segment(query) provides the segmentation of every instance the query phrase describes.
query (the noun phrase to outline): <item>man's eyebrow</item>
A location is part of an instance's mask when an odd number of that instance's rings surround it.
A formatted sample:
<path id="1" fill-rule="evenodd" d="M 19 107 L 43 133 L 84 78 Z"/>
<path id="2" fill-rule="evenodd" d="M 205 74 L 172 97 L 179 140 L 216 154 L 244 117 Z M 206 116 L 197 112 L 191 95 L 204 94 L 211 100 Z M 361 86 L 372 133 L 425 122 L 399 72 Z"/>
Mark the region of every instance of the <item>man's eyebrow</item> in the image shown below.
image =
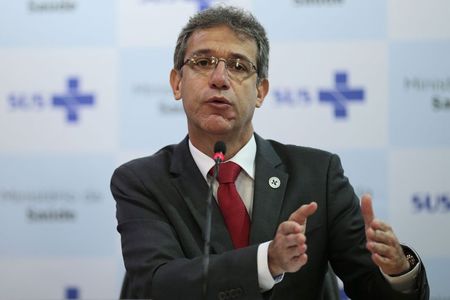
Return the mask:
<path id="1" fill-rule="evenodd" d="M 209 55 L 213 52 L 212 51 L 211 49 L 200 49 L 195 51 L 191 54 L 194 55 Z"/>

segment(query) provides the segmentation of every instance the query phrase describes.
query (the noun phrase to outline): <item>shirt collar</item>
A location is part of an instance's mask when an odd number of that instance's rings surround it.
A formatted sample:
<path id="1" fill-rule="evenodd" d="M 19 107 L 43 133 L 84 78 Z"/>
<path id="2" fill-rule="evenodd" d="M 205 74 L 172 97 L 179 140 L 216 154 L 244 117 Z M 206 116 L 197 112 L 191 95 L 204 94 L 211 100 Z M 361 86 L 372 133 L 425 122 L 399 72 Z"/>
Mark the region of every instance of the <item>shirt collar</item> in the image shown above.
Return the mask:
<path id="1" fill-rule="evenodd" d="M 234 156 L 228 160 L 234 162 L 240 166 L 248 175 L 250 177 L 254 180 L 254 163 L 256 155 L 256 142 L 253 134 L 250 139 L 238 153 Z M 189 139 L 189 148 L 192 156 L 195 162 L 206 181 L 207 179 L 207 175 L 210 169 L 213 167 L 215 163 L 213 159 L 202 152 L 193 145 Z"/>

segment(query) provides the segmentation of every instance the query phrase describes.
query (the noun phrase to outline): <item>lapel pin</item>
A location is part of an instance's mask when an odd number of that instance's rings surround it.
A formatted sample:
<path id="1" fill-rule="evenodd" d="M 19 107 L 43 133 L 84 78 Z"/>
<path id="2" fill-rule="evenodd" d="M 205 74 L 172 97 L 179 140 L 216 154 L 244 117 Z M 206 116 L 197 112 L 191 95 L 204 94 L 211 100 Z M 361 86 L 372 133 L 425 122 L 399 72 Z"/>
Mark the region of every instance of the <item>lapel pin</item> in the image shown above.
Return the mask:
<path id="1" fill-rule="evenodd" d="M 281 183 L 280 179 L 277 177 L 270 177 L 269 180 L 269 186 L 274 189 L 278 189 L 276 188 L 280 187 Z"/>

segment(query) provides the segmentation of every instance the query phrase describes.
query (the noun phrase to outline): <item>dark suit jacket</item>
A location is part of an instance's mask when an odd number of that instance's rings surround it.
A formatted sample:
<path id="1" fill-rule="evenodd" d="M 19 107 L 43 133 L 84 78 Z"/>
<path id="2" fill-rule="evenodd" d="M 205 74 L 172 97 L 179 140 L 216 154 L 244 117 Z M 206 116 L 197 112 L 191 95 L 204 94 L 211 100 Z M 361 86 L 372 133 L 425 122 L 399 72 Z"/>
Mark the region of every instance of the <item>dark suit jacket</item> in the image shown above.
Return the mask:
<path id="1" fill-rule="evenodd" d="M 359 201 L 343 172 L 339 159 L 336 155 L 314 149 L 282 144 L 256 136 L 257 148 L 255 167 L 254 198 L 249 247 L 234 250 L 220 211 L 217 205 L 213 200 L 210 266 L 208 280 L 208 299 L 320 299 L 324 276 L 329 260 L 337 275 L 343 280 L 346 293 L 353 299 L 428 299 L 429 291 L 424 268 L 420 272 L 417 289 L 411 295 L 394 292 L 382 276 L 378 268 L 372 263 L 369 252 L 365 248 L 364 222 L 360 212 Z M 205 222 L 205 205 L 208 192 L 208 186 L 190 155 L 187 137 L 180 144 L 167 146 L 151 156 L 134 160 L 123 165 L 116 170 L 111 180 L 111 189 L 117 204 L 118 231 L 121 235 L 122 249 L 132 297 L 160 299 L 202 299 L 202 272 L 203 230 Z M 272 239 L 279 224 L 288 219 L 289 215 L 302 205 L 313 201 L 317 202 L 318 210 L 308 221 L 306 233 L 308 249 L 308 263 L 295 273 L 285 274 L 283 281 L 276 285 L 271 291 L 261 294 L 258 287 L 256 257 L 258 244 Z M 281 187 L 274 189 L 269 186 L 268 181 L 273 175 L 281 179 Z"/>

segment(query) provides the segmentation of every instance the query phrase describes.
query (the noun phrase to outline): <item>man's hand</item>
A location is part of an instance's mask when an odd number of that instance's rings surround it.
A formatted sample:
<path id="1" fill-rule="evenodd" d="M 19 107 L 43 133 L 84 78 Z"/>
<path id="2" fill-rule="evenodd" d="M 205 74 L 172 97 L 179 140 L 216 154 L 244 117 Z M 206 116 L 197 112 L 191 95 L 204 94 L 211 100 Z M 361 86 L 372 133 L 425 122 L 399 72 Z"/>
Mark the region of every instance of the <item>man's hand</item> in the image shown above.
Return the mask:
<path id="1" fill-rule="evenodd" d="M 392 229 L 389 225 L 375 218 L 372 206 L 371 195 L 364 195 L 361 199 L 361 210 L 364 218 L 367 241 L 366 247 L 372 254 L 372 259 L 375 264 L 379 266 L 384 273 L 390 275 L 394 275 L 402 273 L 409 269 L 409 264 L 404 254 L 399 242 Z"/>
<path id="2" fill-rule="evenodd" d="M 305 253 L 307 249 L 305 231 L 307 218 L 317 210 L 317 203 L 311 202 L 310 204 L 304 205 L 291 214 L 288 220 L 280 224 L 274 239 L 269 245 L 268 252 L 268 259 L 269 269 L 273 277 L 274 276 L 287 272 L 294 272 L 299 270 L 307 261 L 307 254 Z"/>

